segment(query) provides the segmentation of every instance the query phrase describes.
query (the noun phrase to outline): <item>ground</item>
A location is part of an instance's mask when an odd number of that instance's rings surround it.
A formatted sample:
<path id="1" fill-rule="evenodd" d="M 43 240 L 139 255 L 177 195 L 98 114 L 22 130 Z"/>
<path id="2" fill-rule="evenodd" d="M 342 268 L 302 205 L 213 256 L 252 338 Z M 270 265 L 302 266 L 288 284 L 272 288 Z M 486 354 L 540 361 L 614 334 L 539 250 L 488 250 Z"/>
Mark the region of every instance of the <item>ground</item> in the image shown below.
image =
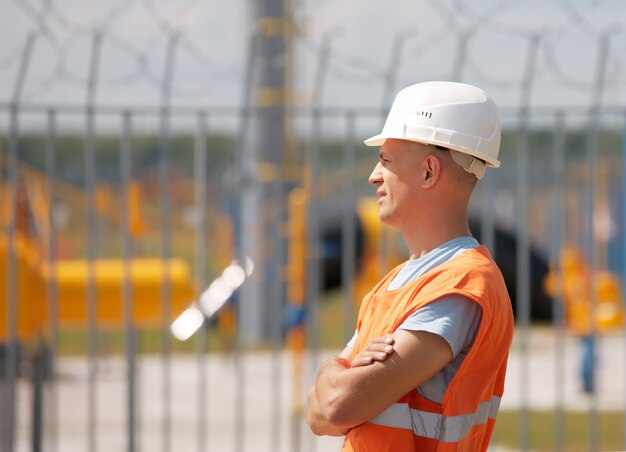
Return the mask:
<path id="1" fill-rule="evenodd" d="M 294 357 L 287 351 L 265 351 L 238 355 L 210 354 L 201 360 L 195 355 L 177 354 L 164 361 L 160 355 L 141 356 L 138 362 L 138 421 L 136 431 L 140 450 L 160 450 L 163 442 L 168 442 L 175 451 L 198 450 L 201 413 L 205 413 L 204 425 L 207 450 L 229 451 L 318 451 L 339 450 L 341 440 L 336 438 L 315 438 L 308 430 L 294 401 Z M 626 398 L 626 340 L 622 333 L 607 334 L 599 340 L 598 391 L 594 397 L 582 393 L 578 370 L 580 348 L 576 337 L 566 334 L 560 335 L 550 327 L 533 327 L 528 333 L 527 354 L 522 346 L 526 334 L 518 328 L 511 354 L 501 412 L 528 410 L 553 412 L 560 403 L 567 412 L 623 411 Z M 69 452 L 88 450 L 89 413 L 88 408 L 88 366 L 84 357 L 64 357 L 59 360 L 57 386 L 47 386 L 45 392 L 44 445 L 52 443 L 55 424 L 58 431 L 58 450 Z M 98 451 L 126 451 L 127 409 L 126 365 L 123 356 L 107 356 L 100 359 L 96 373 L 95 424 L 94 433 Z M 18 396 L 17 452 L 29 451 L 32 400 L 30 384 L 20 380 Z M 300 395 L 302 401 L 317 364 L 333 351 L 329 350 L 304 357 L 304 373 Z M 496 434 L 494 450 L 501 450 Z M 162 395 L 171 393 L 169 401 Z M 55 410 L 53 401 L 55 394 L 57 402 Z"/>

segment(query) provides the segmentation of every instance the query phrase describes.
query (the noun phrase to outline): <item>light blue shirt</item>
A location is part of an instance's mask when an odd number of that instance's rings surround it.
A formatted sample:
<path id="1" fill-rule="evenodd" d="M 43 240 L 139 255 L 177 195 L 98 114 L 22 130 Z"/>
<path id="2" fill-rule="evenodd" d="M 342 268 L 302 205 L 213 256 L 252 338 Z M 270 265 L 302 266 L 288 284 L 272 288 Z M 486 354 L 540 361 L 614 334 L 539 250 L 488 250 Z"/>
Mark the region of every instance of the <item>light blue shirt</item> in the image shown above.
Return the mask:
<path id="1" fill-rule="evenodd" d="M 451 348 L 454 359 L 437 374 L 417 388 L 421 395 L 434 402 L 442 403 L 445 392 L 450 382 L 460 367 L 472 344 L 479 327 L 482 315 L 480 306 L 464 297 L 457 295 L 444 297 L 414 312 L 400 325 L 399 329 L 414 331 L 426 331 L 439 335 L 447 341 Z M 425 255 L 418 258 L 409 260 L 390 283 L 387 290 L 395 290 L 416 279 L 431 270 L 456 256 L 479 246 L 478 242 L 472 237 L 458 237 L 439 246 Z M 353 348 L 357 337 L 356 333 L 347 345 Z"/>

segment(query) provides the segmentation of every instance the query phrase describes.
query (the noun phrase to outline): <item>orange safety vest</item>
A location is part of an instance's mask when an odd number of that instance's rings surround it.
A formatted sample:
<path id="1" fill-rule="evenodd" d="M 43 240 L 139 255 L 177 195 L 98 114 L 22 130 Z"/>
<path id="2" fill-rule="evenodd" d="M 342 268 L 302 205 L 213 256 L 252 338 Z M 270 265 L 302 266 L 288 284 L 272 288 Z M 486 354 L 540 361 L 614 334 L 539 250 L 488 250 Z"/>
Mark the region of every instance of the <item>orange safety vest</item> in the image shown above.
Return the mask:
<path id="1" fill-rule="evenodd" d="M 364 299 L 360 309 L 357 327 L 358 335 L 353 352 L 354 357 L 365 348 L 372 338 L 394 332 L 412 312 L 444 296 L 454 294 L 461 295 L 479 304 L 482 309 L 482 318 L 473 346 L 447 388 L 442 405 L 423 398 L 417 390 L 413 390 L 369 421 L 350 430 L 344 441 L 343 451 L 394 451 L 486 451 L 489 443 L 503 391 L 508 354 L 514 330 L 512 307 L 502 275 L 485 247 L 480 246 L 449 260 L 399 289 L 387 291 L 388 286 L 402 266 L 391 271 Z"/>

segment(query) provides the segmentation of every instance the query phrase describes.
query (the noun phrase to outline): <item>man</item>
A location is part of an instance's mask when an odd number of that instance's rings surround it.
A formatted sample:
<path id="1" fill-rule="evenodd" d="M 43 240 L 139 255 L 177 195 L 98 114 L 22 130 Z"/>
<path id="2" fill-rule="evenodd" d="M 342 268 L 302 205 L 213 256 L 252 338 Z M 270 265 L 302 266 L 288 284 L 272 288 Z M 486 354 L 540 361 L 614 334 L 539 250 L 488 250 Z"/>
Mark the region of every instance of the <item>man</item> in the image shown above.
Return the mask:
<path id="1" fill-rule="evenodd" d="M 503 390 L 506 364 L 513 333 L 512 308 L 502 275 L 484 246 L 479 246 L 469 230 L 467 215 L 468 204 L 476 182 L 483 177 L 486 166 L 499 167 L 500 123 L 496 106 L 485 92 L 471 85 L 448 82 L 428 82 L 410 86 L 398 93 L 381 134 L 364 141 L 368 146 L 380 146 L 379 160 L 368 181 L 377 188 L 380 221 L 400 231 L 409 249 L 410 259 L 389 273 L 364 299 L 361 305 L 355 336 L 341 354 L 322 363 L 308 398 L 308 423 L 316 435 L 346 435 L 343 451 L 478 451 L 487 450 Z"/>

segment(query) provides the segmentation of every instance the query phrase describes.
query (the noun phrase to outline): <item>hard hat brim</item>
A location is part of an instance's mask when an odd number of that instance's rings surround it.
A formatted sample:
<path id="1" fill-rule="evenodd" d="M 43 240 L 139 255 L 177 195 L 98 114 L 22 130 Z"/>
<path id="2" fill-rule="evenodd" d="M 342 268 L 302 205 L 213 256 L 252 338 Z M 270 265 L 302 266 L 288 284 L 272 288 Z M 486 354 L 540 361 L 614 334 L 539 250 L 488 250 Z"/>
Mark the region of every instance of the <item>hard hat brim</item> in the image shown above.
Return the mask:
<path id="1" fill-rule="evenodd" d="M 364 144 L 371 147 L 378 146 L 382 146 L 387 138 L 387 137 L 383 136 L 383 134 L 379 134 L 364 140 Z"/>

